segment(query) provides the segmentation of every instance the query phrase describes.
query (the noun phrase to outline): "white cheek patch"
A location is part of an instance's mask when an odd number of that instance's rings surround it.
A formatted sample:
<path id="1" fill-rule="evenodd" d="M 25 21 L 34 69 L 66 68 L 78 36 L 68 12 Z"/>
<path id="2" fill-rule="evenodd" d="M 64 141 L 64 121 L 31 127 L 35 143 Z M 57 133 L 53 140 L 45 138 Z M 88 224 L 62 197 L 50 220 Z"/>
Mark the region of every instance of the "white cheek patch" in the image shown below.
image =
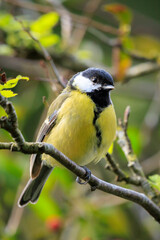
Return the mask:
<path id="1" fill-rule="evenodd" d="M 76 76 L 74 80 L 72 85 L 78 89 L 82 92 L 92 92 L 92 91 L 100 88 L 101 86 L 100 84 L 96 84 L 94 85 L 92 81 L 90 79 L 83 76 L 81 75 L 83 74 L 80 74 Z"/>

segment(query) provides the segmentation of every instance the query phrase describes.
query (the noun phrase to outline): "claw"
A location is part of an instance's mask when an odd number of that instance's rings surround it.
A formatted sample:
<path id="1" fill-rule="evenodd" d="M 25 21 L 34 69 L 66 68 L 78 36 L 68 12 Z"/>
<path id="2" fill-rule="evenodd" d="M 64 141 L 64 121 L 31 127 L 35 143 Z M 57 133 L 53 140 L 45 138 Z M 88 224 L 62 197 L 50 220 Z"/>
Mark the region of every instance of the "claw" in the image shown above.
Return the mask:
<path id="1" fill-rule="evenodd" d="M 85 181 L 81 181 L 83 180 L 79 177 L 76 178 L 76 182 L 80 184 L 84 184 L 83 185 L 88 183 L 91 177 L 91 172 L 87 167 L 83 166 L 81 166 L 86 172 L 85 177 Z"/>

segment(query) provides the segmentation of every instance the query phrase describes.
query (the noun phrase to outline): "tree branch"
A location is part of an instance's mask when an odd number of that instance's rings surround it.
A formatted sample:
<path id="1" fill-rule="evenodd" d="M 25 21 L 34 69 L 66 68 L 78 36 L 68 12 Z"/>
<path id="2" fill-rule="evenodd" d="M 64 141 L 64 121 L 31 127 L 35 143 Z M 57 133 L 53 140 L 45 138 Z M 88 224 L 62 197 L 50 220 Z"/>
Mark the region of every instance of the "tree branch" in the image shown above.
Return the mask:
<path id="1" fill-rule="evenodd" d="M 125 82 L 126 82 L 131 79 L 134 78 L 139 77 L 155 72 L 160 71 L 160 64 L 153 62 L 147 62 L 145 63 L 141 63 L 137 65 L 130 67 L 127 71 L 125 77 Z"/>
<path id="2" fill-rule="evenodd" d="M 159 200 L 160 196 L 151 186 L 146 178 L 142 168 L 137 157 L 134 153 L 133 149 L 132 148 L 131 142 L 128 136 L 127 132 L 129 115 L 130 115 L 130 107 L 128 106 L 125 111 L 124 114 L 124 116 L 123 123 L 121 119 L 119 119 L 119 124 L 117 133 L 118 141 L 117 141 L 125 155 L 128 162 L 128 166 L 139 179 L 140 183 L 141 186 L 144 191 L 155 203 L 159 204 Z"/>
<path id="3" fill-rule="evenodd" d="M 8 116 L 8 117 L 5 116 L 0 118 L 0 128 L 2 128 L 6 130 L 11 134 L 12 138 L 16 141 L 17 145 L 17 146 L 21 148 L 21 147 L 25 141 L 23 136 L 21 132 L 18 128 L 18 122 L 16 112 L 11 102 L 7 101 L 7 99 L 0 94 L 0 104 L 3 108 L 4 109 Z"/>
<path id="4" fill-rule="evenodd" d="M 0 104 L 4 109 L 9 117 L 5 117 L 5 122 L 3 117 L 0 118 L 1 124 L 0 126 L 8 131 L 13 137 L 16 142 L 9 143 L 0 143 L 0 149 L 7 149 L 12 151 L 16 151 L 28 154 L 41 153 L 39 154 L 45 153 L 56 159 L 60 163 L 72 172 L 77 176 L 85 180 L 85 174 L 86 174 L 85 170 L 56 149 L 53 145 L 45 143 L 39 143 L 25 142 L 21 132 L 18 128 L 18 123 L 16 113 L 14 108 L 12 104 L 7 99 L 0 95 Z M 150 215 L 154 217 L 156 221 L 160 223 L 160 208 L 153 202 L 143 194 L 135 191 L 126 189 L 122 187 L 106 182 L 98 178 L 91 174 L 91 177 L 88 183 L 92 187 L 94 187 L 102 191 L 121 197 L 134 202 L 142 206 Z"/>
<path id="5" fill-rule="evenodd" d="M 91 177 L 88 183 L 89 183 L 90 186 L 100 190 L 123 198 L 134 202 L 142 206 L 150 215 L 154 217 L 156 221 L 160 223 L 160 208 L 149 199 L 144 194 L 118 186 L 115 185 L 104 181 L 91 174 Z M 62 153 L 57 150 L 53 145 L 45 143 L 31 143 L 25 142 L 22 149 L 20 150 L 17 145 L 16 143 L 0 143 L 0 149 L 6 149 L 14 151 L 22 152 L 26 154 L 40 153 L 44 153 L 49 155 L 54 158 L 60 163 L 76 175 L 85 180 L 85 174 L 86 174 L 85 170 L 74 162 L 73 162 Z"/>
<path id="6" fill-rule="evenodd" d="M 124 181 L 128 184 L 132 184 L 138 186 L 142 185 L 140 183 L 140 178 L 135 176 L 128 176 L 120 167 L 118 163 L 116 163 L 116 162 L 113 158 L 108 152 L 106 156 L 108 161 L 110 165 L 106 167 L 109 171 L 111 167 L 111 171 L 115 173 L 117 176 L 117 181 Z"/>

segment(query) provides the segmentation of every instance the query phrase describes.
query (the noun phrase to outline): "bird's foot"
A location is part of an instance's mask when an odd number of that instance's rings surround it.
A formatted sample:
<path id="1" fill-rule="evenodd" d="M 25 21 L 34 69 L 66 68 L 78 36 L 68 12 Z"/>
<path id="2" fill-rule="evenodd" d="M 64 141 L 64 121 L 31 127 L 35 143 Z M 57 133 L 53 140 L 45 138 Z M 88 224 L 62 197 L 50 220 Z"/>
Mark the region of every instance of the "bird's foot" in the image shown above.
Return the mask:
<path id="1" fill-rule="evenodd" d="M 85 181 L 81 181 L 83 180 L 79 177 L 76 178 L 76 182 L 82 185 L 83 183 L 83 185 L 88 183 L 91 177 L 91 172 L 87 167 L 83 166 L 81 166 L 86 172 L 85 177 Z"/>

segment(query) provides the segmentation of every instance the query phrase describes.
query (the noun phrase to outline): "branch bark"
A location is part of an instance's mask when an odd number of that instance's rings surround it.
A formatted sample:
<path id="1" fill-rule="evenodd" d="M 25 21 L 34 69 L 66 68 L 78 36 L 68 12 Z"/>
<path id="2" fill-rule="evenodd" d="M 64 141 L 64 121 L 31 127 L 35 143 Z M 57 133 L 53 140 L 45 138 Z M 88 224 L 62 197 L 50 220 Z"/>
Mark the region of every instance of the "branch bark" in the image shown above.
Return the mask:
<path id="1" fill-rule="evenodd" d="M 128 167 L 131 169 L 135 176 L 136 177 L 139 179 L 140 185 L 145 193 L 150 198 L 157 204 L 159 204 L 160 196 L 160 194 L 155 191 L 149 183 L 144 173 L 139 161 L 132 148 L 132 146 L 129 138 L 127 133 L 129 114 L 130 116 L 130 107 L 128 106 L 125 111 L 124 114 L 124 116 L 123 123 L 121 119 L 119 119 L 119 124 L 117 134 L 118 141 L 117 141 L 125 155 L 128 162 Z"/>
<path id="2" fill-rule="evenodd" d="M 0 95 L 0 104 L 4 109 L 9 117 L 0 117 L 0 127 L 6 129 L 11 135 L 14 138 L 15 142 L 7 143 L 0 143 L 0 149 L 7 149 L 13 151 L 17 151 L 26 154 L 41 153 L 39 154 L 45 153 L 51 156 L 77 176 L 85 180 L 85 174 L 86 174 L 85 170 L 56 149 L 53 145 L 45 143 L 41 143 L 27 142 L 25 141 L 21 132 L 18 128 L 18 122 L 15 110 L 12 104 L 7 99 Z M 104 181 L 91 174 L 91 177 L 88 183 L 90 186 L 105 192 L 121 197 L 136 203 L 142 206 L 151 216 L 155 218 L 156 221 L 160 223 L 160 208 L 153 202 L 147 197 L 144 194 L 115 185 Z"/>
<path id="3" fill-rule="evenodd" d="M 108 152 L 106 156 L 109 164 L 106 168 L 107 168 L 109 171 L 111 167 L 111 171 L 115 173 L 117 176 L 117 181 L 124 181 L 128 184 L 132 184 L 136 186 L 140 186 L 141 185 L 140 182 L 140 177 L 132 176 L 127 175 L 120 167 L 119 165 L 113 158 Z"/>
<path id="4" fill-rule="evenodd" d="M 153 62 L 147 62 L 145 63 L 141 63 L 137 65 L 130 67 L 127 71 L 125 77 L 125 82 L 126 82 L 133 78 L 144 76 L 151 73 L 155 72 L 160 71 L 160 64 Z"/>
<path id="5" fill-rule="evenodd" d="M 90 186 L 100 190 L 104 192 L 112 194 L 118 196 L 136 203 L 142 206 L 156 221 L 160 223 L 160 208 L 155 204 L 147 197 L 144 194 L 131 190 L 112 184 L 104 181 L 91 174 L 91 177 L 88 183 Z M 45 143 L 39 143 L 25 142 L 20 150 L 16 143 L 0 143 L 0 149 L 7 149 L 9 150 L 21 152 L 26 154 L 41 153 L 45 153 L 51 156 L 77 176 L 85 180 L 85 174 L 86 174 L 85 170 L 56 149 L 53 145 Z"/>

